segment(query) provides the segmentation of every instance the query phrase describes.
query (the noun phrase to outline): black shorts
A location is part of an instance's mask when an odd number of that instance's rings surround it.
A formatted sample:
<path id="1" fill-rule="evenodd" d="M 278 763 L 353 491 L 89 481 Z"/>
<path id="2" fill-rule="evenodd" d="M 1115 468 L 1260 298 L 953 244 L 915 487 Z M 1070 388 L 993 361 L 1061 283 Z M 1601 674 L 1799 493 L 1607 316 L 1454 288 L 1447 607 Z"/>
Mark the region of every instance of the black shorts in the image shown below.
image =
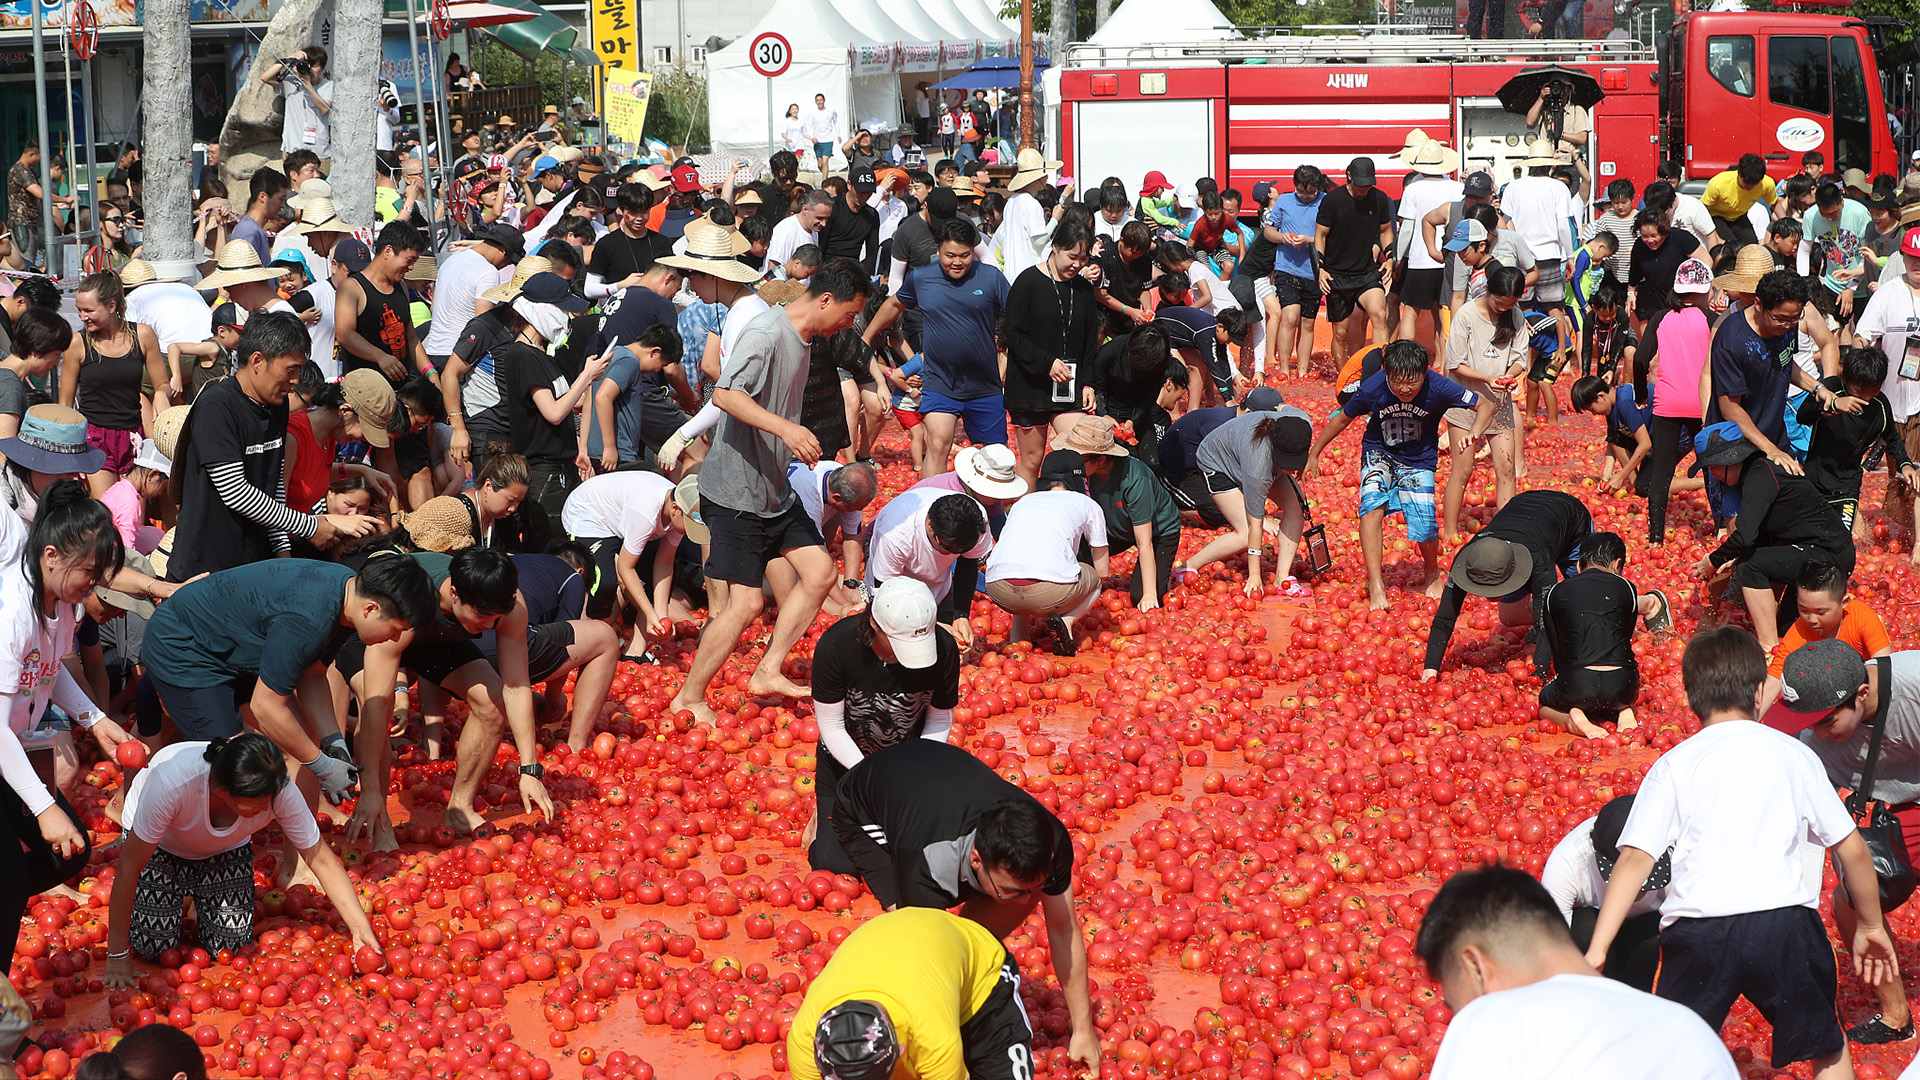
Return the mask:
<path id="1" fill-rule="evenodd" d="M 1366 293 L 1381 289 L 1379 270 L 1375 269 L 1356 274 L 1330 274 L 1331 291 L 1326 294 L 1327 318 L 1334 323 L 1343 322 L 1352 316 L 1359 307 L 1361 299 Z"/>
<path id="2" fill-rule="evenodd" d="M 1202 470 L 1194 469 L 1179 481 L 1168 485 L 1174 496 L 1176 504 L 1184 511 L 1194 512 L 1210 527 L 1224 526 L 1226 521 L 1211 497 L 1211 490 L 1207 479 Z"/>
<path id="3" fill-rule="evenodd" d="M 1766 589 L 1781 585 L 1792 586 L 1808 563 L 1816 561 L 1831 562 L 1850 574 L 1854 561 L 1850 546 L 1843 559 L 1840 552 L 1834 552 L 1803 545 L 1777 545 L 1758 548 L 1738 564 L 1734 574 L 1734 583 L 1742 588 Z"/>
<path id="4" fill-rule="evenodd" d="M 1659 960 L 1661 916 L 1657 910 L 1625 918 L 1608 951 L 1604 969 L 1606 976 L 1645 992 L 1652 992 Z M 1598 908 L 1577 907 L 1572 910 L 1570 924 L 1575 943 L 1583 952 L 1589 947 L 1598 916 Z"/>
<path id="5" fill-rule="evenodd" d="M 257 676 L 244 674 L 235 677 L 231 682 L 209 687 L 188 688 L 175 686 L 149 674 L 148 678 L 157 696 L 158 704 L 164 705 L 167 715 L 186 741 L 204 741 L 241 734 L 243 727 L 239 712 L 240 705 L 250 700 L 257 681 Z M 160 728 L 143 716 L 138 723 L 142 733 L 158 734 Z"/>
<path id="6" fill-rule="evenodd" d="M 1323 298 L 1317 282 L 1313 279 L 1276 271 L 1274 275 L 1274 285 L 1276 298 L 1281 308 L 1299 307 L 1302 320 L 1311 320 L 1318 315 Z M 1332 304 L 1329 300 L 1329 315 L 1331 319 Z"/>
<path id="7" fill-rule="evenodd" d="M 1050 426 L 1055 418 L 1069 412 L 1078 412 L 1063 405 L 1060 409 L 1049 411 L 1027 410 L 1009 410 L 1008 417 L 1010 424 L 1016 427 L 1035 428 L 1045 428 Z"/>
<path id="8" fill-rule="evenodd" d="M 570 648 L 576 641 L 575 629 L 570 621 L 561 621 L 529 627 L 527 642 L 529 685 L 545 682 L 566 665 Z M 485 631 L 473 640 L 481 654 L 499 669 L 497 636 L 494 631 Z"/>
<path id="9" fill-rule="evenodd" d="M 1771 1065 L 1778 1070 L 1793 1062 L 1818 1060 L 1841 1052 L 1846 1042 L 1836 1018 L 1836 969 L 1832 945 L 1816 910 L 1796 906 L 1715 918 L 1679 918 L 1661 930 L 1661 965 L 1656 992 L 1660 997 L 1687 1006 L 1717 1032 L 1737 999 L 1745 996 L 1772 1025 Z"/>
<path id="10" fill-rule="evenodd" d="M 970 1080 L 1027 1080 L 1034 1075 L 1031 1046 L 1033 1034 L 1019 994 L 1020 973 L 1012 956 L 1003 957 L 1000 980 L 981 1007 L 961 1024 L 961 1041 L 966 1074 Z"/>
<path id="11" fill-rule="evenodd" d="M 615 609 L 619 595 L 619 584 L 617 576 L 617 560 L 623 545 L 622 539 L 617 537 L 588 538 L 575 536 L 573 539 L 585 546 L 592 557 L 595 573 L 588 583 L 589 589 L 585 613 L 589 618 L 603 619 L 609 617 Z"/>
<path id="12" fill-rule="evenodd" d="M 402 478 L 409 477 L 432 466 L 430 439 L 433 431 L 430 426 L 419 432 L 393 437 L 392 448 Z"/>
<path id="13" fill-rule="evenodd" d="M 766 566 L 775 558 L 789 551 L 805 547 L 825 547 L 817 527 L 796 499 L 781 513 L 772 517 L 764 517 L 727 508 L 711 501 L 703 495 L 701 499 L 702 518 L 708 524 L 711 535 L 705 571 L 709 578 L 754 588 L 763 586 Z"/>
<path id="14" fill-rule="evenodd" d="M 1568 712 L 1577 707 L 1591 719 L 1611 719 L 1635 704 L 1640 686 L 1640 677 L 1636 666 L 1629 665 L 1615 670 L 1599 670 L 1583 667 L 1560 673 L 1542 687 L 1538 699 L 1541 706 L 1560 712 Z"/>
<path id="15" fill-rule="evenodd" d="M 1401 286 L 1400 295 L 1402 304 L 1421 310 L 1436 310 L 1442 305 L 1445 271 L 1442 267 L 1407 269 Z"/>
<path id="16" fill-rule="evenodd" d="M 472 662 L 485 659 L 474 639 L 462 637 L 431 637 L 415 641 L 402 653 L 401 668 L 431 683 L 441 684 L 454 673 Z M 349 682 L 364 669 L 365 646 L 356 635 L 350 638 L 337 655 L 334 664 L 341 676 Z"/>
<path id="17" fill-rule="evenodd" d="M 1201 467 L 1200 472 L 1208 494 L 1218 494 L 1238 489 L 1241 485 L 1238 480 L 1227 473 L 1211 470 Z"/>

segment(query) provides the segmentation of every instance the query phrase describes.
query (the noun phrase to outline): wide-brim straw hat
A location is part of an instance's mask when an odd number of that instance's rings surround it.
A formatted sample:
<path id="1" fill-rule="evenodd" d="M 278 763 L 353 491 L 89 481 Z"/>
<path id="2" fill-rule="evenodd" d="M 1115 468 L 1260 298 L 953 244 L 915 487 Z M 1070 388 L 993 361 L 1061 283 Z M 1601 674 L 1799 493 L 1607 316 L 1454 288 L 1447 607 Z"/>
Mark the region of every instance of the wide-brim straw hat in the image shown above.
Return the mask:
<path id="1" fill-rule="evenodd" d="M 415 261 L 404 276 L 404 280 L 418 283 L 433 282 L 437 280 L 437 261 L 434 256 L 422 254 Z"/>
<path id="2" fill-rule="evenodd" d="M 220 289 L 243 283 L 278 280 L 284 276 L 284 269 L 262 266 L 257 250 L 246 239 L 233 239 L 224 244 L 218 251 L 215 271 L 200 280 L 194 287 L 200 291 Z"/>
<path id="3" fill-rule="evenodd" d="M 179 438 L 191 409 L 191 405 L 176 405 L 163 410 L 154 421 L 152 440 L 158 449 L 170 459 L 177 459 Z"/>
<path id="4" fill-rule="evenodd" d="M 535 255 L 523 258 L 516 264 L 514 272 L 509 282 L 496 285 L 482 292 L 478 298 L 492 304 L 505 304 L 517 299 L 527 280 L 538 273 L 552 272 L 555 266 L 549 258 Z"/>
<path id="5" fill-rule="evenodd" d="M 341 218 L 333 201 L 328 197 L 315 197 L 302 210 L 301 220 L 290 225 L 283 231 L 297 235 L 309 235 L 317 233 L 351 234 L 355 229 Z"/>
<path id="6" fill-rule="evenodd" d="M 425 551 L 452 554 L 474 546 L 476 542 L 472 522 L 463 499 L 457 496 L 440 496 L 428 500 L 413 512 L 399 515 L 398 520 L 416 546 Z"/>
<path id="7" fill-rule="evenodd" d="M 1761 245 L 1744 245 L 1737 253 L 1730 269 L 1714 278 L 1713 285 L 1726 292 L 1737 293 L 1752 293 L 1756 291 L 1760 280 L 1776 268 L 1772 254 Z"/>
<path id="8" fill-rule="evenodd" d="M 763 273 L 739 260 L 738 256 L 746 251 L 746 242 L 736 228 L 719 226 L 708 222 L 705 228 L 697 227 L 698 223 L 690 223 L 685 233 L 686 251 L 659 258 L 656 263 L 693 273 L 702 273 L 739 284 L 748 284 L 759 281 Z"/>
<path id="9" fill-rule="evenodd" d="M 1527 143 L 1527 156 L 1519 163 L 1524 167 L 1555 166 L 1568 163 L 1565 158 L 1550 141 L 1544 138 L 1536 138 Z"/>
<path id="10" fill-rule="evenodd" d="M 1449 175 L 1458 170 L 1461 160 L 1460 154 L 1445 144 L 1436 140 L 1431 140 L 1415 148 L 1404 159 L 1405 164 L 1414 172 L 1426 175 L 1441 176 Z"/>
<path id="11" fill-rule="evenodd" d="M 304 215 L 311 204 L 321 199 L 326 199 L 331 206 L 331 186 L 327 180 L 319 178 L 311 178 L 301 183 L 297 192 L 287 198 L 286 204 Z"/>
<path id="12" fill-rule="evenodd" d="M 1061 161 L 1047 159 L 1037 150 L 1030 147 L 1020 150 L 1016 158 L 1016 171 L 1009 183 L 1009 190 L 1019 191 L 1031 184 L 1044 179 L 1054 170 L 1059 169 L 1062 165 Z"/>
<path id="13" fill-rule="evenodd" d="M 965 176 L 957 176 L 951 188 L 957 198 L 980 198 L 980 193 L 972 179 Z"/>
<path id="14" fill-rule="evenodd" d="M 1395 155 L 1403 160 L 1408 159 L 1415 150 L 1433 140 L 1423 129 L 1413 129 L 1407 133 L 1402 147 Z"/>
<path id="15" fill-rule="evenodd" d="M 131 260 L 122 267 L 120 276 L 123 288 L 128 291 L 143 285 L 157 280 L 157 273 L 151 263 L 143 259 L 136 258 Z"/>
<path id="16" fill-rule="evenodd" d="M 1049 444 L 1049 450 L 1070 450 L 1085 456 L 1129 456 L 1127 450 L 1118 444 L 1115 435 L 1115 423 L 1111 418 L 1099 417 L 1088 417 L 1078 421 L 1064 432 L 1054 437 Z"/>

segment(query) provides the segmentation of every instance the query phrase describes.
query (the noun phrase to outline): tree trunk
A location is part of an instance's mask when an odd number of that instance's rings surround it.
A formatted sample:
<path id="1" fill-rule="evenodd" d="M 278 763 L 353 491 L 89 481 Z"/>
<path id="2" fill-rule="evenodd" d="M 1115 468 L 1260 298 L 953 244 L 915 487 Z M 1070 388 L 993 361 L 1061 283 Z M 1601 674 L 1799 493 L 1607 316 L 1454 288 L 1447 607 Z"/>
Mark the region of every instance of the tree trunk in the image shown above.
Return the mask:
<path id="1" fill-rule="evenodd" d="M 1059 63 L 1065 52 L 1066 45 L 1073 40 L 1076 32 L 1076 6 L 1073 0 L 1055 0 L 1051 5 L 1051 24 L 1048 37 L 1052 62 Z"/>
<path id="2" fill-rule="evenodd" d="M 279 85 L 262 83 L 259 76 L 278 59 L 313 43 L 314 30 L 321 11 L 329 0 L 284 0 L 274 13 L 246 78 L 235 94 L 220 135 L 222 168 L 228 185 L 242 185 L 236 192 L 236 209 L 245 206 L 244 183 L 261 165 L 280 159 L 283 108 Z M 185 68 L 162 70 L 168 77 L 179 78 Z M 345 71 L 336 60 L 331 66 L 336 71 Z M 354 80 L 342 78 L 340 84 Z"/>
<path id="3" fill-rule="evenodd" d="M 1095 0 L 1095 18 L 1093 30 L 1097 31 L 1107 20 L 1111 13 L 1112 5 L 1111 0 Z"/>
<path id="4" fill-rule="evenodd" d="M 143 152 L 147 170 L 144 203 L 149 210 L 144 239 L 144 254 L 161 280 L 186 281 L 197 277 L 198 252 L 194 248 L 191 209 L 191 112 L 189 101 L 190 81 L 181 75 L 190 69 L 190 0 L 148 0 L 144 9 L 143 72 Z"/>
<path id="5" fill-rule="evenodd" d="M 332 106 L 332 165 L 329 178 L 338 212 L 348 223 L 358 226 L 374 226 L 375 160 L 373 117 L 377 110 L 377 73 L 380 64 L 382 0 L 336 0 L 334 71 L 367 74 L 335 79 Z"/>

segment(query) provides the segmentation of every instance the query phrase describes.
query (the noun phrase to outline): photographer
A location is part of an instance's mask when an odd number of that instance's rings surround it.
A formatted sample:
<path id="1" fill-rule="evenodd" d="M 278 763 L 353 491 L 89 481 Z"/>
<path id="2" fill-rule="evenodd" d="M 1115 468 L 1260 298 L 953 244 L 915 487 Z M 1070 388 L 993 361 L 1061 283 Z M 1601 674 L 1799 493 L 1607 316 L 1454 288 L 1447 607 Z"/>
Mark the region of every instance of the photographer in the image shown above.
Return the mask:
<path id="1" fill-rule="evenodd" d="M 261 75 L 261 82 L 280 85 L 285 101 L 282 143 L 283 155 L 302 149 L 310 150 L 324 161 L 331 158 L 330 132 L 333 84 L 327 77 L 328 53 L 320 47 L 310 45 L 293 56 L 282 58 L 269 66 Z"/>
<path id="2" fill-rule="evenodd" d="M 1542 84 L 1538 97 L 1525 114 L 1525 122 L 1531 133 L 1539 137 L 1554 139 L 1557 152 L 1571 155 L 1577 164 L 1585 157 L 1581 152 L 1589 141 L 1592 121 L 1587 109 L 1571 102 L 1572 84 L 1565 79 L 1554 79 Z"/>

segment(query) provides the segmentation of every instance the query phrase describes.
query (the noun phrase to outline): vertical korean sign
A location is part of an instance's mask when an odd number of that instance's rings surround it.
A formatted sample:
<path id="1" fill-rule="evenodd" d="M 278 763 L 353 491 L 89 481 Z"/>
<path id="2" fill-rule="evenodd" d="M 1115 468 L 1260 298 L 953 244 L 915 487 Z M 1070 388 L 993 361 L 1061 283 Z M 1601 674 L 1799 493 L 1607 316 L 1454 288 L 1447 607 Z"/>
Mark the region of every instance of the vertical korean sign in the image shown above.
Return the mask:
<path id="1" fill-rule="evenodd" d="M 607 133 L 611 141 L 638 146 L 642 139 L 653 74 L 619 69 L 604 71 L 605 121 Z"/>
<path id="2" fill-rule="evenodd" d="M 589 0 L 590 28 L 594 50 L 600 62 L 600 99 L 596 104 L 604 117 L 609 107 L 607 81 L 614 70 L 639 71 L 642 67 L 639 37 L 639 0 Z"/>

